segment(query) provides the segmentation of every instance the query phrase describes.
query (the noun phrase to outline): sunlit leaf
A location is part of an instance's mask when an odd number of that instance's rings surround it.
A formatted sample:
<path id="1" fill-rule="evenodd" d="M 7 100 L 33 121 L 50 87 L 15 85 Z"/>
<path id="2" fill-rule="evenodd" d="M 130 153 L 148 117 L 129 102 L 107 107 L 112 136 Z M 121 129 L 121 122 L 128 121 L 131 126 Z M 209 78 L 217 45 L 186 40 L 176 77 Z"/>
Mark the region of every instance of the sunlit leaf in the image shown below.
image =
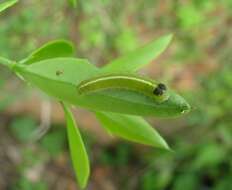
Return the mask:
<path id="1" fill-rule="evenodd" d="M 9 0 L 1 3 L 0 1 L 0 12 L 1 12 L 6 9 L 12 6 L 19 1 L 17 0 Z"/>
<path id="2" fill-rule="evenodd" d="M 172 34 L 170 34 L 160 37 L 160 38 L 145 45 L 145 46 L 140 48 L 114 60 L 103 67 L 103 71 L 108 72 L 132 72 L 137 70 L 149 63 L 154 59 L 157 57 L 166 49 L 172 38 Z"/>
<path id="3" fill-rule="evenodd" d="M 69 145 L 72 161 L 77 178 L 78 181 L 81 188 L 85 188 L 86 187 L 89 176 L 90 170 L 88 156 L 80 133 L 76 125 L 76 123 L 74 117 L 72 113 L 69 109 L 67 105 L 63 104 L 63 108 L 64 110 L 67 123 L 67 129 Z"/>
<path id="4" fill-rule="evenodd" d="M 121 114 L 109 113 L 100 112 L 96 112 L 96 116 L 106 130 L 110 132 L 110 133 L 128 140 L 143 144 L 165 149 L 170 149 L 165 141 L 154 128 L 151 127 L 143 118 L 136 116 L 125 115 Z"/>
<path id="5" fill-rule="evenodd" d="M 90 64 L 86 60 L 70 58 L 57 58 L 43 61 L 26 66 L 20 65 L 16 65 L 15 68 L 19 74 L 23 76 L 27 81 L 35 85 L 48 94 L 57 98 L 68 102 L 72 104 L 95 110 L 115 112 L 128 114 L 161 116 L 168 117 L 182 115 L 184 112 L 189 110 L 189 106 L 183 98 L 175 93 L 170 91 L 170 98 L 166 101 L 160 104 L 145 96 L 141 93 L 122 89 L 116 89 L 93 93 L 89 95 L 84 95 L 82 96 L 77 93 L 77 85 L 84 80 L 98 75 L 99 71 L 97 68 Z"/>
<path id="6" fill-rule="evenodd" d="M 48 43 L 39 48 L 35 51 L 30 54 L 27 58 L 21 61 L 21 63 L 26 64 L 30 64 L 34 62 L 36 62 L 47 59 L 59 57 L 70 57 L 74 55 L 74 49 L 73 45 L 69 42 L 65 40 L 56 40 L 54 41 L 48 42 Z"/>

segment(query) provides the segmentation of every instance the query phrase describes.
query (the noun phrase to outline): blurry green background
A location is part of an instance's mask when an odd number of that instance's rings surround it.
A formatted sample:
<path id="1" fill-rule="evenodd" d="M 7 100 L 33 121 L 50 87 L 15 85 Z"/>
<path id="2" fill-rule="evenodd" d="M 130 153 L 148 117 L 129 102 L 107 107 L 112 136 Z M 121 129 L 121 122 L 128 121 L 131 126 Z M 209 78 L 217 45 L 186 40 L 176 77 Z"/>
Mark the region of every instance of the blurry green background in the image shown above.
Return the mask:
<path id="1" fill-rule="evenodd" d="M 113 138 L 101 129 L 92 115 L 81 110 L 75 111 L 91 161 L 91 168 L 92 172 L 88 189 L 94 190 L 232 190 L 232 69 L 232 0 L 88 0 L 78 0 L 76 9 L 72 7 L 66 0 L 51 0 L 47 1 L 33 0 L 20 0 L 18 4 L 0 14 L 0 55 L 19 60 L 47 41 L 62 38 L 70 40 L 75 44 L 77 57 L 86 57 L 94 64 L 101 66 L 117 56 L 124 54 L 164 34 L 173 33 L 174 38 L 167 51 L 151 64 L 140 72 L 153 78 L 164 81 L 181 94 L 189 101 L 193 109 L 188 115 L 178 119 L 166 119 L 148 118 L 170 145 L 175 152 L 167 152 Z M 31 87 L 27 86 L 8 71 L 1 67 L 0 74 L 0 190 L 11 190 L 73 190 L 77 189 L 74 175 L 69 158 L 65 127 L 62 110 L 56 102 L 40 92 Z M 49 125 L 51 127 L 44 136 L 43 133 Z"/>

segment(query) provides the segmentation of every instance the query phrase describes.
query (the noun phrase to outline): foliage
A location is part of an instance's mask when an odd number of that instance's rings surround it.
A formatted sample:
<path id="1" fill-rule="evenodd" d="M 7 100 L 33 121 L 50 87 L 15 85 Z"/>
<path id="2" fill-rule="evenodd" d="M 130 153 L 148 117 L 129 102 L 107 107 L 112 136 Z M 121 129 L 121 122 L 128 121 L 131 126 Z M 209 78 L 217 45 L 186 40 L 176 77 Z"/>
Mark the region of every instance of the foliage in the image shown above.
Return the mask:
<path id="1" fill-rule="evenodd" d="M 48 43 L 30 55 L 29 57 L 18 63 L 4 58 L 0 58 L 1 63 L 10 69 L 23 79 L 39 87 L 48 94 L 57 98 L 61 101 L 67 102 L 96 110 L 119 112 L 123 112 L 129 114 L 145 115 L 150 114 L 157 116 L 175 116 L 183 114 L 183 106 L 189 109 L 188 105 L 183 98 L 172 92 L 168 100 L 161 104 L 153 103 L 151 99 L 144 99 L 144 95 L 131 91 L 126 91 L 117 89 L 112 95 L 109 95 L 113 92 L 100 92 L 99 95 L 97 93 L 92 96 L 78 96 L 76 89 L 76 85 L 85 79 L 91 77 L 95 76 L 102 71 L 91 66 L 87 60 L 70 58 L 52 58 L 57 55 L 53 52 L 63 51 L 63 56 L 72 51 L 71 45 L 64 41 L 62 42 L 57 41 L 57 42 Z M 109 115 L 105 114 L 111 119 L 116 120 L 120 123 L 111 124 L 108 122 L 106 117 L 102 117 L 98 112 L 98 117 L 103 124 L 107 126 L 118 126 L 117 130 L 111 130 L 112 133 L 134 141 L 155 146 L 162 148 L 169 149 L 166 143 L 159 134 L 144 121 L 138 118 Z M 67 119 L 68 131 L 68 136 L 72 158 L 79 183 L 82 188 L 86 186 L 89 173 L 89 166 L 86 152 L 79 133 L 75 129 L 75 123 L 70 112 L 68 111 L 68 107 L 64 106 L 65 113 Z M 123 67 L 127 68 L 128 64 L 133 57 L 137 57 L 140 61 L 135 65 L 135 69 L 142 65 L 150 59 L 146 59 L 147 55 L 145 50 L 150 46 L 150 44 L 145 46 L 143 52 L 139 49 L 118 62 L 112 63 L 109 65 L 115 65 L 116 69 L 112 68 L 110 70 L 118 70 L 117 68 Z M 169 41 L 169 36 L 167 42 L 160 40 L 149 48 L 159 52 L 163 50 L 162 42 L 166 46 L 170 40 Z M 125 121 L 127 121 L 129 125 L 133 124 L 136 128 L 136 133 L 133 133 L 134 128 L 130 128 L 124 129 Z M 133 111 L 135 106 L 141 108 L 134 112 Z M 129 99 L 134 99 L 132 106 L 129 100 Z M 106 97 L 109 97 L 112 96 L 112 100 L 107 100 Z M 114 105 L 113 107 L 109 107 L 109 105 Z M 77 150 L 82 150 L 81 152 L 77 152 Z M 103 73 L 105 72 L 103 68 Z M 148 107 L 150 103 L 150 108 Z"/>
<path id="2" fill-rule="evenodd" d="M 167 144 L 159 134 L 149 125 L 147 123 L 143 118 L 135 116 L 124 115 L 111 113 L 98 112 L 97 111 L 96 116 L 98 119 L 102 124 L 104 128 L 112 134 L 119 136 L 128 140 L 134 141 L 140 143 L 157 147 L 169 149 L 169 148 Z"/>
<path id="3" fill-rule="evenodd" d="M 52 131 L 42 138 L 40 143 L 42 148 L 46 150 L 50 155 L 50 156 L 55 158 L 56 157 L 60 155 L 63 151 L 65 147 L 66 143 L 65 143 L 67 139 L 65 138 L 66 136 L 65 130 L 60 127 L 62 129 L 57 129 L 53 131 Z"/>
<path id="4" fill-rule="evenodd" d="M 26 178 L 23 177 L 21 178 L 13 185 L 12 190 L 22 189 L 25 190 L 29 190 L 33 189 L 38 190 L 46 190 L 48 189 L 46 183 L 42 182 L 38 182 L 34 183 L 31 182 Z"/>
<path id="5" fill-rule="evenodd" d="M 16 119 L 11 123 L 10 128 L 15 137 L 19 140 L 23 142 L 26 142 L 30 140 L 30 138 L 32 138 L 34 132 L 37 126 L 36 125 L 36 121 L 34 119 L 26 117 L 21 117 Z"/>
<path id="6" fill-rule="evenodd" d="M 18 0 L 8 0 L 4 2 L 1 2 L 0 5 L 0 12 L 1 12 L 6 9 L 10 7 L 16 3 L 17 3 Z"/>
<path id="7" fill-rule="evenodd" d="M 63 106 L 67 122 L 67 130 L 69 142 L 69 144 L 71 156 L 76 174 L 77 176 L 77 180 L 79 183 L 81 188 L 85 188 L 87 184 L 89 176 L 90 171 L 89 166 L 90 168 L 89 163 L 88 156 L 86 151 L 85 146 L 81 137 L 81 135 L 77 127 L 76 126 L 75 120 L 72 114 L 67 105 L 63 104 Z"/>
<path id="8" fill-rule="evenodd" d="M 118 165 L 123 168 L 121 178 L 125 178 L 123 183 L 118 183 L 119 188 L 126 187 L 125 182 L 130 190 L 134 188 L 130 186 L 135 178 L 127 178 L 124 170 L 128 169 L 134 171 L 134 167 L 138 167 L 143 171 L 135 174 L 137 182 L 135 186 L 139 189 L 186 189 L 186 185 L 190 189 L 214 189 L 219 190 L 230 189 L 231 173 L 231 106 L 231 69 L 230 65 L 232 48 L 230 38 L 231 0 L 215 1 L 206 0 L 176 1 L 166 1 L 140 0 L 132 3 L 128 2 L 126 7 L 122 0 L 116 3 L 111 0 L 94 2 L 80 0 L 75 8 L 68 9 L 65 1 L 56 1 L 50 9 L 52 13 L 59 12 L 58 16 L 56 14 L 44 17 L 46 11 L 39 5 L 24 4 L 24 8 L 17 12 L 17 17 L 10 14 L 5 18 L 6 13 L 1 13 L 2 20 L 0 29 L 1 43 L 1 56 L 10 57 L 17 60 L 26 55 L 47 39 L 67 38 L 71 36 L 72 40 L 77 46 L 78 57 L 87 57 L 93 63 L 100 65 L 111 60 L 117 55 L 125 54 L 138 47 L 141 42 L 148 41 L 152 35 L 157 36 L 165 31 L 172 31 L 175 35 L 174 41 L 168 52 L 163 55 L 165 62 L 159 59 L 154 66 L 149 66 L 147 71 L 151 74 L 155 73 L 159 77 L 169 82 L 170 85 L 180 89 L 185 97 L 190 101 L 194 108 L 190 115 L 181 120 L 167 121 L 168 125 L 162 120 L 157 121 L 161 127 L 157 130 L 162 132 L 171 144 L 176 153 L 174 154 L 160 152 L 156 149 L 143 150 L 134 145 L 125 143 L 117 145 L 114 153 L 108 150 L 109 146 L 102 146 L 102 155 L 103 163 L 114 168 Z M 71 24 L 74 31 L 67 31 Z M 75 18 L 78 22 L 72 22 L 70 18 Z M 20 27 L 23 20 L 24 30 Z M 179 128 L 175 122 L 181 122 Z M 41 25 L 36 24 L 42 20 Z M 24 48 L 20 47 L 23 43 Z"/>
<path id="9" fill-rule="evenodd" d="M 0 58 L 1 63 L 17 74 L 21 78 L 37 86 L 43 90 L 48 94 L 56 97 L 61 101 L 84 106 L 91 109 L 107 111 L 120 112 L 124 111 L 124 113 L 141 115 L 152 114 L 158 116 L 167 115 L 165 116 L 179 115 L 183 113 L 182 105 L 187 105 L 184 99 L 174 93 L 171 93 L 169 99 L 160 105 L 156 103 L 152 105 L 152 99 L 149 101 L 145 100 L 142 94 L 118 89 L 111 95 L 113 99 L 108 101 L 105 97 L 109 96 L 111 92 L 101 92 L 92 96 L 79 96 L 76 92 L 76 85 L 85 79 L 95 76 L 102 72 L 90 65 L 87 60 L 76 59 L 72 58 L 55 58 L 59 55 L 63 57 L 73 54 L 73 48 L 71 44 L 65 41 L 55 41 L 47 44 L 32 53 L 25 59 L 19 62 L 11 61 L 5 58 Z M 110 124 L 110 122 L 106 122 L 108 118 L 103 117 L 98 113 L 101 122 L 107 126 L 120 126 L 115 130 L 111 130 L 112 133 L 134 141 L 159 147 L 169 149 L 166 143 L 159 134 L 155 131 L 143 120 L 134 117 L 126 117 L 118 115 L 116 118 L 117 121 L 123 123 L 123 125 L 119 124 Z M 71 154 L 72 159 L 79 183 L 82 188 L 86 187 L 89 174 L 89 163 L 85 148 L 75 124 L 73 117 L 67 105 L 64 105 L 64 110 L 67 120 L 68 137 Z M 144 47 L 133 52 L 123 58 L 109 64 L 111 67 L 102 70 L 103 73 L 117 72 L 124 67 L 126 72 L 132 72 L 149 62 L 153 58 L 160 54 L 170 41 L 171 37 L 167 36 L 162 38 L 154 43 L 149 44 Z M 133 112 L 135 105 L 130 105 L 129 99 L 134 99 L 134 104 L 138 104 L 150 106 L 150 108 L 140 106 L 140 108 L 137 112 Z M 126 121 L 136 126 L 136 133 L 131 135 L 134 129 L 128 128 L 124 131 L 124 123 Z M 20 135 L 20 139 L 23 140 L 31 135 L 26 132 L 26 137 Z M 130 66 L 133 59 L 138 61 L 133 67 Z M 154 55 L 146 55 L 151 49 Z M 115 116 L 106 114 L 109 119 Z M 109 103 L 115 105 L 109 108 Z M 14 125 L 13 129 L 17 132 Z M 31 125 L 23 125 L 24 126 L 33 126 Z M 144 138 L 150 136 L 148 139 Z M 46 63 L 46 69 L 44 66 Z M 117 108 L 115 109 L 116 104 Z"/>

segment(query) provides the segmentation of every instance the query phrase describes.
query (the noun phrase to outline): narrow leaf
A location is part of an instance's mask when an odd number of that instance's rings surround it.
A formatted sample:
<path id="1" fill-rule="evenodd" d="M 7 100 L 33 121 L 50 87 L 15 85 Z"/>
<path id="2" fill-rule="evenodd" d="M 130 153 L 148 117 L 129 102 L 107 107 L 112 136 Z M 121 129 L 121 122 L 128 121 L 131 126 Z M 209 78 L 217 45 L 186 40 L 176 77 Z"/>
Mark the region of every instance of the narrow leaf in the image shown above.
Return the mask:
<path id="1" fill-rule="evenodd" d="M 143 118 L 136 116 L 118 114 L 114 113 L 96 112 L 96 116 L 106 130 L 115 135 L 131 141 L 147 145 L 151 145 L 151 146 L 169 150 L 169 148 L 167 144 L 164 139 L 160 136 L 158 132 L 147 123 Z"/>
<path id="2" fill-rule="evenodd" d="M 0 3 L 0 12 L 1 12 L 6 9 L 10 7 L 19 1 L 17 0 L 10 0 Z"/>
<path id="3" fill-rule="evenodd" d="M 70 57 L 74 55 L 74 49 L 73 45 L 69 42 L 65 40 L 54 40 L 56 41 L 51 41 L 39 48 L 35 51 L 30 54 L 27 58 L 21 61 L 21 63 L 26 64 L 31 64 L 34 62 L 36 62 L 47 59 L 59 57 Z"/>
<path id="4" fill-rule="evenodd" d="M 103 69 L 104 72 L 115 72 L 113 73 L 122 72 L 133 72 L 144 66 L 160 55 L 167 47 L 170 42 L 172 38 L 171 34 L 160 37 L 159 39 L 158 39 L 147 44 L 143 47 L 139 48 L 136 50 L 124 56 L 118 58 L 107 64 Z"/>
<path id="5" fill-rule="evenodd" d="M 77 181 L 78 181 L 81 188 L 85 188 L 87 184 L 89 176 L 90 170 L 88 157 L 82 138 L 80 133 L 76 125 L 76 123 L 73 115 L 68 106 L 62 103 L 65 114 L 67 125 L 67 129 L 69 145 L 71 157 L 75 172 L 77 177 Z"/>

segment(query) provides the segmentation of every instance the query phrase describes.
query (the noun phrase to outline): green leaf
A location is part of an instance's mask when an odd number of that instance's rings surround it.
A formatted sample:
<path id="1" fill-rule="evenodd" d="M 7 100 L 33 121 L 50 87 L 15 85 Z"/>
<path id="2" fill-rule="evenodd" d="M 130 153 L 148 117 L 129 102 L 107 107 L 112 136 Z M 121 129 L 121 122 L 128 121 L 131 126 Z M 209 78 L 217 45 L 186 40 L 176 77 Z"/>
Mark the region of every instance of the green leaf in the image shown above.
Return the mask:
<path id="1" fill-rule="evenodd" d="M 63 104 L 63 108 L 64 110 L 67 123 L 67 129 L 69 145 L 72 161 L 77 178 L 81 188 L 85 188 L 87 184 L 89 176 L 90 170 L 88 157 L 82 138 L 80 133 L 76 125 L 76 123 L 74 117 L 69 109 L 67 105 Z"/>
<path id="2" fill-rule="evenodd" d="M 54 40 L 56 41 L 51 41 L 39 48 L 35 51 L 30 54 L 27 58 L 21 61 L 21 63 L 26 64 L 30 64 L 34 62 L 36 62 L 47 59 L 59 57 L 70 57 L 74 55 L 74 49 L 73 45 L 69 42 L 65 40 Z"/>
<path id="3" fill-rule="evenodd" d="M 14 119 L 10 126 L 10 128 L 14 136 L 18 139 L 23 142 L 27 142 L 32 139 L 31 138 L 31 137 L 36 129 L 37 125 L 35 120 L 33 118 L 27 117 L 21 117 Z"/>
<path id="4" fill-rule="evenodd" d="M 164 139 L 160 136 L 158 132 L 147 123 L 143 118 L 136 116 L 125 115 L 112 113 L 96 112 L 96 116 L 106 130 L 115 135 L 131 141 L 160 148 L 166 149 L 170 150 L 167 144 Z"/>
<path id="5" fill-rule="evenodd" d="M 70 4 L 75 8 L 77 5 L 77 0 L 69 0 Z"/>
<path id="6" fill-rule="evenodd" d="M 17 0 L 9 0 L 7 1 L 6 1 L 2 3 L 0 3 L 0 12 L 1 12 L 6 9 L 10 7 L 19 1 Z"/>
<path id="7" fill-rule="evenodd" d="M 160 55 L 167 47 L 170 42 L 172 38 L 171 34 L 160 37 L 159 39 L 158 39 L 149 43 L 143 47 L 139 48 L 136 50 L 124 56 L 118 58 L 114 60 L 105 66 L 103 67 L 103 71 L 106 72 L 133 72 L 144 66 Z"/>
<path id="8" fill-rule="evenodd" d="M 57 128 L 53 131 L 48 132 L 44 137 L 40 140 L 41 146 L 42 147 L 49 153 L 52 158 L 55 158 L 64 152 L 66 140 L 66 134 L 64 130 L 66 129 L 60 127 L 58 128 Z"/>
<path id="9" fill-rule="evenodd" d="M 182 174 L 177 175 L 173 185 L 173 190 L 182 190 L 186 189 L 187 186 L 188 188 L 188 190 L 191 190 L 202 189 L 198 186 L 200 186 L 199 183 L 200 180 L 198 175 L 195 173 L 185 172 L 180 173 Z"/>
<path id="10" fill-rule="evenodd" d="M 190 4 L 188 4 L 184 6 L 180 6 L 177 13 L 177 17 L 179 21 L 180 26 L 184 29 L 188 29 L 192 28 L 193 29 L 198 26 L 202 23 L 204 23 L 204 16 L 199 9 Z"/>
<path id="11" fill-rule="evenodd" d="M 81 59 L 67 58 L 57 58 L 42 61 L 27 66 L 19 65 L 20 64 L 15 65 L 15 70 L 29 82 L 35 85 L 48 94 L 57 98 L 68 102 L 72 104 L 87 108 L 93 110 L 106 111 L 129 114 L 136 115 L 148 115 L 164 117 L 178 116 L 189 111 L 190 108 L 187 102 L 180 96 L 175 93 L 170 91 L 170 98 L 166 101 L 162 103 L 158 103 L 140 93 L 121 89 L 108 90 L 100 92 L 92 93 L 88 95 L 78 95 L 77 90 L 77 85 L 83 80 L 99 75 L 99 70 L 85 60 Z M 56 75 L 58 71 L 60 74 Z"/>
<path id="12" fill-rule="evenodd" d="M 208 143 L 207 145 L 206 143 L 197 151 L 199 151 L 195 159 L 192 163 L 192 165 L 195 169 L 215 167 L 220 163 L 221 163 L 225 160 L 226 154 L 226 148 L 224 148 L 220 147 L 220 145 L 212 143 Z"/>
<path id="13" fill-rule="evenodd" d="M 54 78 L 54 84 L 51 88 L 49 87 L 47 88 L 51 90 L 57 87 L 56 90 L 61 84 L 61 91 L 66 93 L 70 91 L 70 95 L 64 94 L 69 99 L 77 96 L 72 96 L 72 91 L 76 94 L 76 86 L 70 85 L 70 88 L 68 84 L 63 83 L 64 81 L 68 82 L 69 81 L 73 83 L 77 83 L 89 77 L 88 75 L 94 75 L 99 72 L 94 66 L 87 63 L 86 60 L 76 59 L 62 59 L 57 59 L 52 60 L 48 61 L 45 61 L 39 64 L 46 64 L 47 72 L 46 77 Z M 140 117 L 126 116 L 118 114 L 109 113 L 104 113 L 104 116 L 108 118 L 108 120 L 115 120 L 116 116 L 119 123 L 116 125 L 119 129 L 117 135 L 133 141 L 151 145 L 163 148 L 162 147 L 167 149 L 168 147 L 164 140 L 162 143 L 162 137 L 160 137 L 156 131 L 152 129 L 153 128 Z M 51 65 L 47 63 L 54 60 L 54 65 L 57 69 L 61 69 L 60 66 L 62 66 L 65 61 L 67 74 L 66 76 L 66 72 L 63 72 L 64 76 L 60 76 L 58 77 L 54 75 L 55 71 L 49 67 Z M 143 130 L 145 134 L 149 132 L 148 137 L 144 138 L 143 136 L 139 136 L 139 133 L 133 130 L 137 127 L 139 130 Z M 59 77 L 63 77 L 61 79 L 62 83 L 59 84 L 55 82 Z M 36 68 L 37 72 L 43 72 L 43 67 Z M 130 124 L 127 128 L 127 125 L 120 122 L 125 120 Z M 114 132 L 106 124 L 105 128 L 109 128 L 108 131 Z M 62 87 L 62 85 L 67 86 L 68 90 Z M 55 91 L 53 95 L 61 93 Z M 71 75 L 71 72 L 76 73 L 75 75 Z M 85 71 L 89 71 L 86 74 Z M 44 82 L 46 83 L 46 78 Z M 157 140 L 161 140 L 157 142 Z M 39 63 L 34 63 L 37 64 Z"/>

